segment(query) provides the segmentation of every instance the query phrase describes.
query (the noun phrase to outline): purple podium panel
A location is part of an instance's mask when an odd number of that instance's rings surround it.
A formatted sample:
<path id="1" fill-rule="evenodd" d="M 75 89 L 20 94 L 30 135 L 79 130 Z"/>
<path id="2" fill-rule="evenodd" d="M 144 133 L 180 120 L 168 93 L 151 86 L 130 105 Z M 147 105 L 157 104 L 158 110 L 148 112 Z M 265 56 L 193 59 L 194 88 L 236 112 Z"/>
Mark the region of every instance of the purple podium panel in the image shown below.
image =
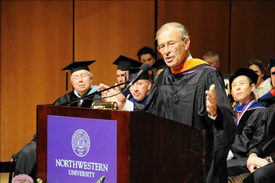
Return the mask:
<path id="1" fill-rule="evenodd" d="M 98 180 L 104 179 L 105 182 L 116 183 L 117 181 L 117 121 L 111 120 L 94 119 L 70 117 L 56 116 L 48 115 L 48 124 L 47 155 L 47 177 L 48 183 L 58 183 L 62 182 L 71 183 L 91 183 L 102 182 Z"/>

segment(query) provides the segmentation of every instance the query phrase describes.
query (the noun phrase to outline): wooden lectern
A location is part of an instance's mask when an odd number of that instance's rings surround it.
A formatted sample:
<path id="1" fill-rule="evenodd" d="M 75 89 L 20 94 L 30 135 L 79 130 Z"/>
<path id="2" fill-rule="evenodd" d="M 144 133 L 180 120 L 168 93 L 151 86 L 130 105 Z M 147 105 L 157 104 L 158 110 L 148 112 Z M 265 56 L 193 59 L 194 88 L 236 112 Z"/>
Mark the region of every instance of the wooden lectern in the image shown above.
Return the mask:
<path id="1" fill-rule="evenodd" d="M 37 176 L 43 180 L 43 183 L 47 183 L 47 116 L 50 115 L 75 117 L 101 119 L 113 120 L 117 120 L 117 183 L 132 183 L 139 182 L 143 183 L 178 182 L 186 182 L 199 183 L 204 182 L 205 172 L 205 167 L 204 163 L 205 157 L 205 146 L 204 148 L 205 135 L 204 131 L 173 121 L 163 118 L 141 111 L 136 111 L 132 112 L 124 111 L 99 110 L 84 108 L 66 107 L 47 105 L 37 105 Z"/>

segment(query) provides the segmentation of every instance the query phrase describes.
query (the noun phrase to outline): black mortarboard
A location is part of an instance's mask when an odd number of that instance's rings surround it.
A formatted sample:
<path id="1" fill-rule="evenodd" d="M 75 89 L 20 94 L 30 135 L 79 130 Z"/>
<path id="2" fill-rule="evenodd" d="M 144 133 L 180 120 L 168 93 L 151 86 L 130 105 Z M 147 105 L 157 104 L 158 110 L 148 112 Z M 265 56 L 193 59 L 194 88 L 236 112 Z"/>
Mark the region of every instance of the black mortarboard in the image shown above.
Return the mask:
<path id="1" fill-rule="evenodd" d="M 155 68 L 158 70 L 161 69 L 164 69 L 168 67 L 165 62 L 164 59 L 159 59 L 150 67 Z"/>
<path id="2" fill-rule="evenodd" d="M 84 70 L 82 69 L 89 71 L 89 70 L 88 66 L 96 61 L 94 60 L 90 60 L 92 61 L 85 61 L 73 62 L 67 66 L 62 69 L 62 71 L 65 70 L 71 70 L 71 74 L 72 73 L 79 70 Z"/>
<path id="3" fill-rule="evenodd" d="M 112 63 L 118 66 L 118 68 L 116 69 L 123 70 L 128 70 L 132 67 L 138 67 L 142 65 L 142 63 L 138 61 L 132 59 L 122 55 L 121 55 Z"/>
<path id="4" fill-rule="evenodd" d="M 136 76 L 140 70 L 140 68 L 132 67 L 129 69 L 129 80 L 133 80 Z M 149 73 L 147 72 L 143 72 L 139 79 L 144 79 L 149 80 Z"/>
<path id="5" fill-rule="evenodd" d="M 95 62 L 95 60 L 90 60 L 92 61 L 85 61 L 73 62 L 62 69 L 63 70 L 61 71 L 66 70 L 66 92 L 68 89 L 68 70 L 72 71 L 71 72 L 71 74 L 76 71 L 81 70 L 85 70 L 90 71 L 88 67 L 91 64 Z"/>
<path id="6" fill-rule="evenodd" d="M 275 58 L 274 57 L 270 57 L 268 60 L 268 69 L 270 69 L 275 66 Z"/>
<path id="7" fill-rule="evenodd" d="M 242 75 L 246 76 L 251 79 L 254 84 L 256 84 L 258 79 L 258 75 L 252 70 L 247 68 L 241 68 L 237 70 L 235 74 L 231 77 L 230 78 L 229 80 L 230 86 L 231 87 L 233 80 L 237 77 Z"/>

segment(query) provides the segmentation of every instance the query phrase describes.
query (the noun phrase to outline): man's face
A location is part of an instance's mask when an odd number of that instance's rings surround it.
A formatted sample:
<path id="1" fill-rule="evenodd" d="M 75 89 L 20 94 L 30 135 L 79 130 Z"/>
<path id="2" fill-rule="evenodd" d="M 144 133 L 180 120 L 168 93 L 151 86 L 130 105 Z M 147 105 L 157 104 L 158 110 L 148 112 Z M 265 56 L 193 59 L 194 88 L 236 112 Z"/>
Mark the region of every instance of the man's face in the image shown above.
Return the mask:
<path id="1" fill-rule="evenodd" d="M 151 88 L 151 82 L 149 80 L 141 79 L 139 80 L 134 84 L 130 87 L 130 91 L 134 99 L 138 101 L 142 101 L 149 93 Z"/>
<path id="2" fill-rule="evenodd" d="M 128 81 L 128 71 L 123 71 L 118 69 L 116 72 L 117 79 L 117 83 L 119 84 L 125 82 L 127 79 Z M 122 90 L 123 89 L 125 85 L 121 85 L 119 86 Z"/>
<path id="3" fill-rule="evenodd" d="M 203 60 L 208 63 L 209 63 L 209 65 L 217 69 L 219 68 L 219 66 L 220 62 L 213 59 L 215 58 L 211 57 L 204 57 Z"/>
<path id="4" fill-rule="evenodd" d="M 142 63 L 146 63 L 150 65 L 151 67 L 155 62 L 155 60 L 151 54 L 144 54 L 140 56 L 140 60 Z"/>
<path id="5" fill-rule="evenodd" d="M 250 100 L 252 96 L 251 92 L 254 90 L 255 86 L 255 84 L 250 85 L 249 82 L 248 77 L 243 75 L 237 77 L 233 80 L 232 85 L 231 93 L 233 97 L 236 102 L 239 102 L 240 105 L 245 104 Z"/>
<path id="6" fill-rule="evenodd" d="M 92 76 L 91 78 L 86 70 L 78 70 L 80 71 L 75 71 L 71 76 L 71 80 L 73 87 L 77 91 L 79 95 L 83 95 L 87 93 L 91 87 L 93 81 L 92 80 Z"/>
<path id="7" fill-rule="evenodd" d="M 273 88 L 275 88 L 275 67 L 272 67 L 270 70 L 271 75 L 271 79 Z"/>
<path id="8" fill-rule="evenodd" d="M 254 65 L 249 66 L 249 69 L 253 70 L 258 76 L 258 78 L 256 86 L 257 88 L 263 80 L 264 82 L 263 76 L 264 78 L 264 73 L 262 73 L 260 68 L 256 65 L 252 64 Z"/>
<path id="9" fill-rule="evenodd" d="M 182 40 L 179 32 L 176 28 L 170 27 L 168 29 L 159 34 L 158 39 L 158 44 L 159 50 L 162 55 L 167 66 L 171 68 L 179 66 L 182 63 L 188 58 L 189 52 L 190 39 L 188 38 Z M 163 47 L 162 49 L 160 48 Z"/>

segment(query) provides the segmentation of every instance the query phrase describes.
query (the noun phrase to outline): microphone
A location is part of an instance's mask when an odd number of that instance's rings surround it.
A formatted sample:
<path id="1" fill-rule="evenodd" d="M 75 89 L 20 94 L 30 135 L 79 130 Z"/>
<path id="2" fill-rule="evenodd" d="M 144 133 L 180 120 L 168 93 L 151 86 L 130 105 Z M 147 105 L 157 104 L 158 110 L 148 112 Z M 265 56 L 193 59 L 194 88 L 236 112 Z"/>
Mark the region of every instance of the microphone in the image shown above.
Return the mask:
<path id="1" fill-rule="evenodd" d="M 142 65 L 141 64 L 140 70 L 137 74 L 135 78 L 131 81 L 130 82 L 127 87 L 127 89 L 130 87 L 139 80 L 141 76 L 144 72 L 148 72 L 150 68 L 150 65 L 146 63 Z"/>

